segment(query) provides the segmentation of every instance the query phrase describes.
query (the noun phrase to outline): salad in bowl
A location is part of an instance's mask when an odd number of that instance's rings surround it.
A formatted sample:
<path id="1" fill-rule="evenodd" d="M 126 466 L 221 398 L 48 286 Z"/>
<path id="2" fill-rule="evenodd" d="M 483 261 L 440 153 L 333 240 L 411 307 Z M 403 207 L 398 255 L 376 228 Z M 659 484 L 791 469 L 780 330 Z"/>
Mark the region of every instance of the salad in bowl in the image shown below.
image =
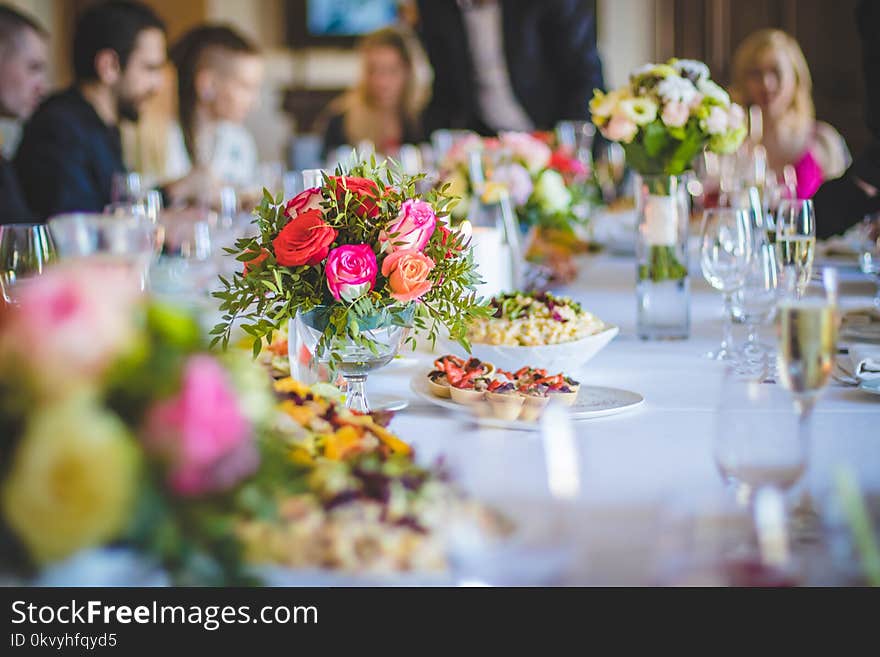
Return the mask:
<path id="1" fill-rule="evenodd" d="M 499 369 L 515 371 L 525 362 L 549 371 L 577 371 L 617 335 L 618 328 L 607 324 L 571 299 L 545 292 L 512 292 L 499 295 L 490 301 L 495 312 L 488 318 L 475 320 L 469 325 L 467 337 L 470 342 L 473 357 L 494 363 Z M 452 341 L 447 341 L 445 346 L 455 353 L 464 355 L 462 348 Z"/>

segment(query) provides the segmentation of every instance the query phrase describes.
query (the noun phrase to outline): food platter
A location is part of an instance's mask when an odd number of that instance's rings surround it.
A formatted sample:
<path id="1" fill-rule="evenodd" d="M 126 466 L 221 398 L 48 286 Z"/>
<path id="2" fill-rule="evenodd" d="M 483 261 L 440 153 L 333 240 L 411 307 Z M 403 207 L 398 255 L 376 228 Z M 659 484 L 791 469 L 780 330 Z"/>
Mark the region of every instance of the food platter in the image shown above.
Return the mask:
<path id="1" fill-rule="evenodd" d="M 635 409 L 644 404 L 644 397 L 636 392 L 601 386 L 581 385 L 577 400 L 569 409 L 571 419 L 577 421 L 608 416 Z M 475 419 L 480 425 L 492 428 L 532 431 L 538 430 L 539 423 L 519 420 L 511 421 L 475 414 L 473 409 L 467 405 L 458 403 L 451 400 L 438 397 L 432 394 L 428 386 L 428 370 L 416 374 L 411 381 L 411 390 L 423 400 L 435 405 Z"/>

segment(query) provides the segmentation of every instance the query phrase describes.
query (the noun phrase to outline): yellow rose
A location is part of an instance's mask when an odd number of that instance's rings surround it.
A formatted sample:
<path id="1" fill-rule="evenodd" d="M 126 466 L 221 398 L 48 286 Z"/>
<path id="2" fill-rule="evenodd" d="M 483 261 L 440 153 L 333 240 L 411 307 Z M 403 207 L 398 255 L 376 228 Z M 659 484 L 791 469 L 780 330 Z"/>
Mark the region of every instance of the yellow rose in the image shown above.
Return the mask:
<path id="1" fill-rule="evenodd" d="M 130 515 L 138 479 L 139 452 L 130 434 L 118 418 L 105 412 L 89 399 L 75 396 L 38 412 L 30 421 L 13 457 L 9 474 L 0 491 L 2 511 L 10 527 L 26 545 L 36 562 L 47 562 L 64 558 L 81 549 L 101 544 L 118 536 Z"/>

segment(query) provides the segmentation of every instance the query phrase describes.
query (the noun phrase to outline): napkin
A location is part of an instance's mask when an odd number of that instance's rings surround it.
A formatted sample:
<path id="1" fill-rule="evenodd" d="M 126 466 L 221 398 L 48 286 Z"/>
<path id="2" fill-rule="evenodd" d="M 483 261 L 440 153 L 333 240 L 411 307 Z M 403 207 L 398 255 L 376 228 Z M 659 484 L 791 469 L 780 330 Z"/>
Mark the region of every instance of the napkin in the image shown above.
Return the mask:
<path id="1" fill-rule="evenodd" d="M 880 342 L 880 310 L 874 307 L 866 307 L 851 310 L 845 313 L 842 319 L 840 334 L 841 339 L 856 342 L 876 341 Z"/>
<path id="2" fill-rule="evenodd" d="M 858 379 L 864 382 L 880 381 L 880 346 L 876 345 L 860 344 L 852 344 L 849 349 L 849 354 L 853 364 L 853 375 Z"/>

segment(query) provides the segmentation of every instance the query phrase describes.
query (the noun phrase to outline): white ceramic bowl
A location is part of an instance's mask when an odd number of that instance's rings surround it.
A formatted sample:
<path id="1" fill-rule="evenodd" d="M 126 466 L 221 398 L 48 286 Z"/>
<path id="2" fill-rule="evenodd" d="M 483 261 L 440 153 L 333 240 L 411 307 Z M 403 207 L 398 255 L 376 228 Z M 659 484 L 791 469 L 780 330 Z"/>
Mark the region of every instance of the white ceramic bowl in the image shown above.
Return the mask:
<path id="1" fill-rule="evenodd" d="M 508 371 L 515 371 L 525 366 L 545 369 L 552 373 L 562 372 L 568 375 L 573 375 L 611 341 L 619 332 L 618 327 L 611 326 L 599 333 L 575 341 L 543 346 L 510 346 L 479 344 L 472 344 L 472 356 L 493 364 L 498 368 Z M 441 339 L 444 348 L 450 353 L 465 357 L 469 354 L 457 343 L 447 339 Z"/>

